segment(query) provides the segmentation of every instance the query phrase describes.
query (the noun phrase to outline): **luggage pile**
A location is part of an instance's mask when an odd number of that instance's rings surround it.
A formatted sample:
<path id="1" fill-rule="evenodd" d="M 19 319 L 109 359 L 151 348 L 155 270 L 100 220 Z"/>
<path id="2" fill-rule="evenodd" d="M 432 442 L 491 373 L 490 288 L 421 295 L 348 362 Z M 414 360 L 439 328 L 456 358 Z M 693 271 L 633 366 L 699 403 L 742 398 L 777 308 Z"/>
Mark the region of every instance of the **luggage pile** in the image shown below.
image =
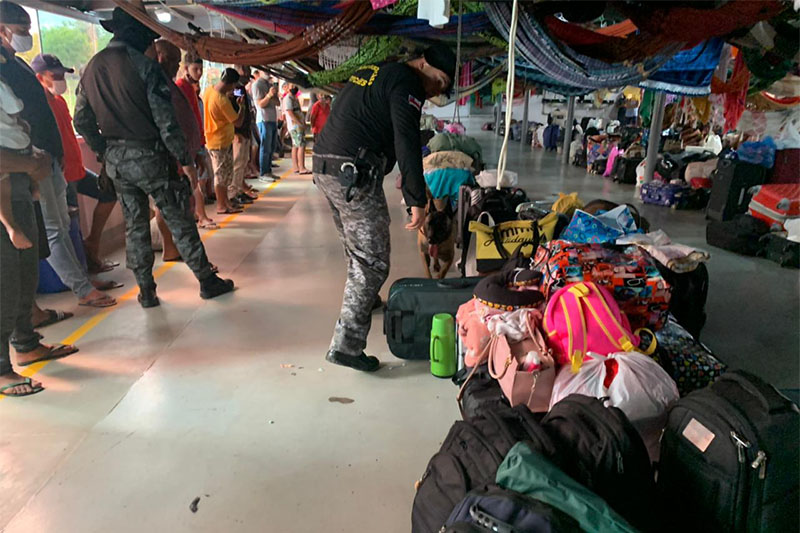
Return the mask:
<path id="1" fill-rule="evenodd" d="M 476 253 L 479 277 L 462 278 L 458 296 L 447 303 L 450 310 L 462 299 L 455 314 L 463 368 L 454 376 L 463 420 L 455 422 L 418 482 L 412 513 L 412 531 L 419 533 L 447 531 L 695 531 L 738 531 L 797 530 L 799 447 L 779 444 L 800 440 L 799 408 L 754 376 L 727 369 L 698 338 L 704 324 L 708 279 L 703 257 L 674 255 L 680 245 L 665 244 L 663 232 L 644 234 L 638 227 L 647 223 L 632 208 L 599 201 L 583 204 L 575 194 L 562 194 L 553 206 L 529 200 L 522 190 L 463 187 L 459 205 L 479 247 L 491 248 L 493 255 Z M 398 309 L 394 319 L 387 314 L 387 329 L 410 333 L 430 329 L 430 318 L 399 326 L 410 312 Z M 441 309 L 445 291 L 427 301 L 406 304 L 417 309 Z M 425 354 L 424 338 L 415 350 Z"/>
<path id="2" fill-rule="evenodd" d="M 713 181 L 710 177 L 718 165 L 719 159 L 711 152 L 686 151 L 678 153 L 663 153 L 657 164 L 654 181 L 641 184 L 641 198 L 644 203 L 666 206 L 676 209 L 704 209 L 708 205 Z M 644 161 L 640 161 L 640 165 L 644 166 Z"/>

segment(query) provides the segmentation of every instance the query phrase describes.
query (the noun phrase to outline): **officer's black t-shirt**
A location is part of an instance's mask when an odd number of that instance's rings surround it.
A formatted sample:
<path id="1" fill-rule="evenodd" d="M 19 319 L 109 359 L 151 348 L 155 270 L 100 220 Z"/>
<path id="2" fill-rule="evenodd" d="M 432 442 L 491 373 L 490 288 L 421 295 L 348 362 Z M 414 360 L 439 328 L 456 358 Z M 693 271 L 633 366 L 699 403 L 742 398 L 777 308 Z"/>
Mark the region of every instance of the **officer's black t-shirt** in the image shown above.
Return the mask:
<path id="1" fill-rule="evenodd" d="M 368 65 L 356 72 L 334 100 L 329 117 L 314 146 L 314 154 L 326 155 L 355 156 L 360 148 L 365 147 L 376 153 L 385 155 L 388 160 L 386 171 L 390 171 L 397 160 L 402 177 L 402 190 L 407 206 L 425 207 L 426 201 L 425 183 L 423 175 L 421 145 L 419 131 L 422 105 L 425 99 L 424 88 L 417 74 L 408 65 L 399 63 L 389 63 L 378 66 Z"/>

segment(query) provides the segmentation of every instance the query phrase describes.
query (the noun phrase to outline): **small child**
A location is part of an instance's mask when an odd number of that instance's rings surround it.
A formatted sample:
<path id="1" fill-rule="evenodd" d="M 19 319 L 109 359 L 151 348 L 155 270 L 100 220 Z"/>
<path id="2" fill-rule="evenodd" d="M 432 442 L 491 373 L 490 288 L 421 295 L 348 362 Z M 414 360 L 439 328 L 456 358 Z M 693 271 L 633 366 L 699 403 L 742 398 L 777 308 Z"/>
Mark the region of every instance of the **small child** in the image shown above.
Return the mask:
<path id="1" fill-rule="evenodd" d="M 30 155 L 32 151 L 29 133 L 29 125 L 18 116 L 21 112 L 24 104 L 13 92 L 7 84 L 0 80 L 0 147 L 24 155 Z M 31 248 L 33 245 L 29 238 L 22 232 L 16 224 L 13 217 L 11 197 L 11 183 L 10 174 L 0 174 L 0 222 L 5 228 L 14 247 L 21 250 Z"/>

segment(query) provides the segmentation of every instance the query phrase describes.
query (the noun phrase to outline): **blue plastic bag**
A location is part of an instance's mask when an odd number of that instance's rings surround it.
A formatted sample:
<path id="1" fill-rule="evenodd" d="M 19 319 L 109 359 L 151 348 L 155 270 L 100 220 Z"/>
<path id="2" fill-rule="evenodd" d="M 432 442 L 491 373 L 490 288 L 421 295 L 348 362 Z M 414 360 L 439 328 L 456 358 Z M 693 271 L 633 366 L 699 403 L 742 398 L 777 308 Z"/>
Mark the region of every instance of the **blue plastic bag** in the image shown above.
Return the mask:
<path id="1" fill-rule="evenodd" d="M 745 162 L 770 168 L 774 167 L 775 155 L 777 147 L 774 141 L 771 137 L 765 137 L 762 141 L 756 142 L 749 141 L 741 144 L 737 151 L 739 161 Z"/>

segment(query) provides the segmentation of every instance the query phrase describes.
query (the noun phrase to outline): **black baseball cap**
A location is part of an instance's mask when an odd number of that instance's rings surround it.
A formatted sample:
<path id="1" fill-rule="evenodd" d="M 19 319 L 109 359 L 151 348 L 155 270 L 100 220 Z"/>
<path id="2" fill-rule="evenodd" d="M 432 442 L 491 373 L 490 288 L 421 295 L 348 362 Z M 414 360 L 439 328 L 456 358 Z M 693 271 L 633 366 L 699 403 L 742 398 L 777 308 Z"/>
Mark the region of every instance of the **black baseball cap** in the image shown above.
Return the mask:
<path id="1" fill-rule="evenodd" d="M 11 25 L 30 25 L 31 21 L 30 17 L 23 7 L 13 2 L 7 1 L 0 1 L 0 23 Z"/>
<path id="2" fill-rule="evenodd" d="M 74 73 L 74 69 L 65 67 L 56 56 L 49 54 L 38 54 L 32 61 L 30 67 L 37 73 L 48 71 L 55 73 Z"/>
<path id="3" fill-rule="evenodd" d="M 438 43 L 429 47 L 423 52 L 423 56 L 426 62 L 435 68 L 447 74 L 451 81 L 450 85 L 446 88 L 445 93 L 450 93 L 452 89 L 454 82 L 457 58 L 449 46 Z"/>

